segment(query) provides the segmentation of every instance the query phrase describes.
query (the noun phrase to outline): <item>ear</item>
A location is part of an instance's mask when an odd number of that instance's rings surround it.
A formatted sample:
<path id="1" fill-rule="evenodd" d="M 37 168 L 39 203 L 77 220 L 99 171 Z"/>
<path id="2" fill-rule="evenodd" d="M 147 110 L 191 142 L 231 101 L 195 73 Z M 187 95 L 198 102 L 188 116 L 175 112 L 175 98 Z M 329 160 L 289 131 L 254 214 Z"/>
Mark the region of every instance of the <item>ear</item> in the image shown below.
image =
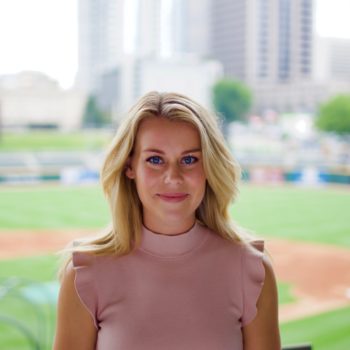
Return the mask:
<path id="1" fill-rule="evenodd" d="M 133 179 L 135 178 L 135 174 L 133 170 L 131 162 L 131 158 L 129 157 L 126 163 L 125 170 L 125 174 L 129 179 Z"/>

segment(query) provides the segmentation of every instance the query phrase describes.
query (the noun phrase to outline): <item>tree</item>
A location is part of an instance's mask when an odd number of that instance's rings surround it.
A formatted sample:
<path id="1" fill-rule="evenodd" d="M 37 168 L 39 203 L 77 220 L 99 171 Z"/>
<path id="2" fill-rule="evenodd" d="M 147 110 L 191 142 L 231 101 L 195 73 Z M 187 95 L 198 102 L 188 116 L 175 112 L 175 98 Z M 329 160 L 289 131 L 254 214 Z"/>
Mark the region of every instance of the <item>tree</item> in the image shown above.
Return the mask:
<path id="1" fill-rule="evenodd" d="M 327 131 L 336 133 L 340 135 L 350 134 L 350 95 L 337 95 L 329 100 L 320 107 L 318 115 L 316 121 L 316 127 L 323 131 Z"/>
<path id="2" fill-rule="evenodd" d="M 83 116 L 83 120 L 82 121 L 83 127 L 101 127 L 108 124 L 109 123 L 109 119 L 107 113 L 104 113 L 98 106 L 95 96 L 91 95 L 87 100 Z"/>
<path id="3" fill-rule="evenodd" d="M 250 90 L 243 84 L 237 81 L 226 79 L 218 81 L 214 86 L 213 91 L 213 103 L 216 110 L 222 117 L 225 124 L 234 121 L 239 120 L 243 120 L 246 114 L 249 110 L 251 106 L 252 96 Z"/>

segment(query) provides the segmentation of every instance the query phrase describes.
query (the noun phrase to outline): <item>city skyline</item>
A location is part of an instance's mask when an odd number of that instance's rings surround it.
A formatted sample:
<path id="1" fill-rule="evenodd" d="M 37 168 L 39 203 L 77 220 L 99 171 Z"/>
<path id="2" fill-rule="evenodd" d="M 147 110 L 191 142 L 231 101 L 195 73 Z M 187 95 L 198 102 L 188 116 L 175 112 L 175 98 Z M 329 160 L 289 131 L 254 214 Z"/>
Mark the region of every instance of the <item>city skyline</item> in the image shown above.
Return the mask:
<path id="1" fill-rule="evenodd" d="M 77 0 L 13 0 L 9 2 L 5 0 L 0 0 L 0 43 L 3 53 L 0 57 L 0 75 L 16 73 L 23 70 L 34 70 L 43 72 L 58 81 L 63 88 L 70 88 L 74 82 L 78 63 L 77 5 Z M 316 0 L 316 27 L 316 32 L 323 36 L 344 37 L 350 39 L 350 26 L 347 21 L 346 15 L 350 12 L 350 2 L 346 0 L 334 0 L 330 2 L 326 0 Z"/>

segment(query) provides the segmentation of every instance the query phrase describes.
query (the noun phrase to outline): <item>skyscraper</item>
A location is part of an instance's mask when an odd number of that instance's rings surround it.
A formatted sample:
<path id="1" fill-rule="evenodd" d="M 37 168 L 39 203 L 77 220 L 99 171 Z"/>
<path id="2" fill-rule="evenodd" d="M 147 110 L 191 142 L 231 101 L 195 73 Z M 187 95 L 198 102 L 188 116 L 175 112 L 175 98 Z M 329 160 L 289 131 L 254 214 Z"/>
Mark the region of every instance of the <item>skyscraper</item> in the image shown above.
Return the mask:
<path id="1" fill-rule="evenodd" d="M 350 39 L 340 38 L 320 37 L 316 37 L 315 54 L 314 63 L 315 61 L 315 79 L 319 82 L 328 83 L 332 80 L 345 83 L 350 84 Z"/>
<path id="2" fill-rule="evenodd" d="M 179 81 L 182 76 L 184 83 L 190 75 L 196 82 L 194 86 L 194 95 L 202 96 L 206 103 L 210 100 L 210 90 L 214 80 L 222 74 L 221 64 L 205 61 L 185 53 L 204 54 L 208 48 L 208 36 L 209 0 L 79 0 L 79 67 L 76 84 L 87 92 L 96 96 L 99 107 L 115 116 L 126 110 L 144 90 L 144 86 L 169 90 L 177 89 L 182 87 Z M 153 68 L 157 66 L 161 67 L 161 75 L 155 74 L 158 70 Z M 180 73 L 182 69 L 184 76 L 172 74 L 175 71 Z M 157 77 L 149 78 L 149 72 L 153 72 Z M 144 79 L 151 79 L 153 84 L 148 84 Z M 188 74 L 189 66 L 193 70 L 192 74 Z M 206 21 L 201 21 L 204 16 Z M 198 90 L 209 90 L 204 92 Z M 191 85 L 187 83 L 186 87 Z"/>
<path id="3" fill-rule="evenodd" d="M 157 53 L 160 49 L 160 22 L 161 0 L 79 0 L 79 66 L 77 80 L 77 85 L 87 91 L 95 91 L 98 87 L 100 77 L 115 69 L 129 57 L 140 57 Z"/>
<path id="4" fill-rule="evenodd" d="M 79 0 L 78 12 L 79 20 L 79 66 L 77 78 L 77 85 L 85 90 L 90 91 L 96 87 L 98 76 L 111 65 L 119 61 L 123 53 L 124 47 L 124 0 Z"/>
<path id="5" fill-rule="evenodd" d="M 271 83 L 284 83 L 303 80 L 311 78 L 312 70 L 313 0 L 216 0 L 211 2 L 211 27 L 210 50 L 213 56 L 223 63 L 226 75 L 243 81 L 251 85 L 264 82 Z"/>
<path id="6" fill-rule="evenodd" d="M 172 22 L 170 26 L 170 29 L 172 33 L 173 45 L 173 53 L 190 53 L 202 56 L 209 56 L 210 54 L 209 48 L 210 30 L 211 30 L 210 23 L 210 7 L 212 0 L 171 0 L 173 9 L 172 14 Z"/>

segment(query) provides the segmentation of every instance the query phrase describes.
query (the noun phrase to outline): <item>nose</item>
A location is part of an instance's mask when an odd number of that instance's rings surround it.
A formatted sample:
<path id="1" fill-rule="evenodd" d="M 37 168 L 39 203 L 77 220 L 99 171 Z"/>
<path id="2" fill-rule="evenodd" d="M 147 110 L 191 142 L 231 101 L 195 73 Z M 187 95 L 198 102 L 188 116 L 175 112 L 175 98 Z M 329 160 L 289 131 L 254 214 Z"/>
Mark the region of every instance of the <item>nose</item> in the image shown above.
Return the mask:
<path id="1" fill-rule="evenodd" d="M 175 184 L 173 185 L 181 184 L 183 181 L 181 170 L 177 164 L 173 164 L 175 165 L 169 165 L 165 173 L 164 182 L 167 184 Z"/>

